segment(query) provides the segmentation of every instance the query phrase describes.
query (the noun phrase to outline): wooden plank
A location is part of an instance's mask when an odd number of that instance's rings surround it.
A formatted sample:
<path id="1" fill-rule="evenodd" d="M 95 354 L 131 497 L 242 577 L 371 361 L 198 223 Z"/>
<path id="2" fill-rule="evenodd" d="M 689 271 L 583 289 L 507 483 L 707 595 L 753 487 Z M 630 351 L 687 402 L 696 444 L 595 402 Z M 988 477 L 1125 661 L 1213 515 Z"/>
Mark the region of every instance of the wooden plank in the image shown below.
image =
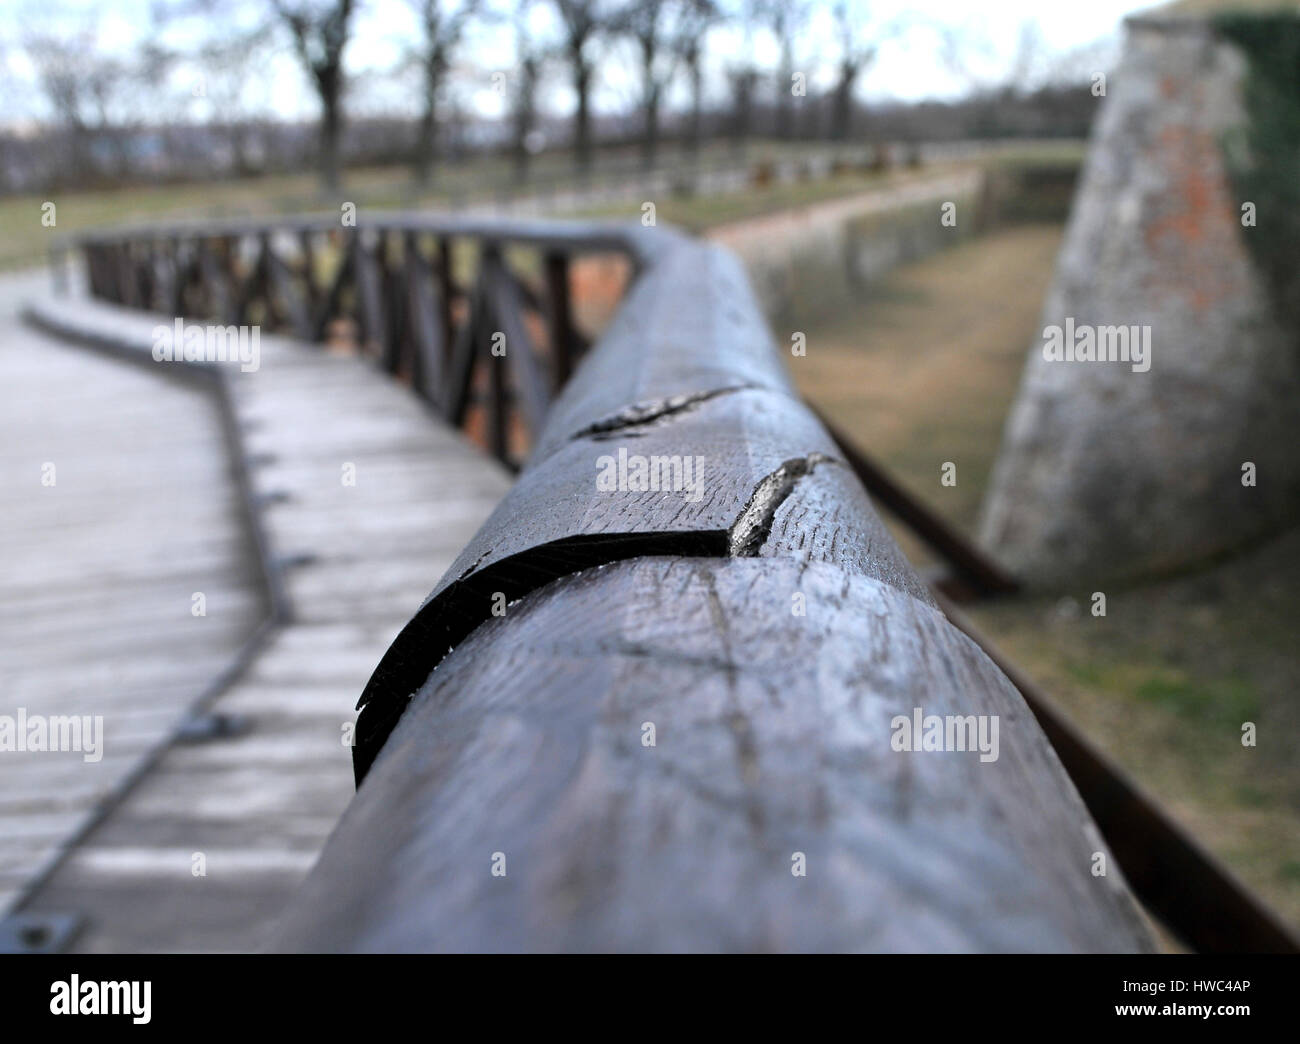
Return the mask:
<path id="1" fill-rule="evenodd" d="M 444 653 L 484 619 L 495 591 L 513 598 L 576 568 L 648 554 L 726 555 L 736 527 L 752 524 L 755 538 L 746 553 L 788 554 L 792 549 L 786 522 L 798 504 L 823 504 L 820 544 L 798 552 L 874 576 L 928 601 L 927 588 L 913 573 L 848 471 L 835 461 L 835 446 L 809 411 L 790 392 L 775 349 L 761 321 L 745 318 L 744 308 L 758 309 L 736 268 L 716 260 L 717 248 L 687 243 L 669 265 L 647 272 L 597 350 L 586 360 L 557 403 L 521 478 L 394 643 L 363 692 L 355 758 L 360 779 L 403 707 Z M 681 478 L 693 480 L 691 491 L 628 488 L 601 496 L 596 487 L 603 457 L 616 462 L 621 454 L 682 462 Z M 699 295 L 725 309 L 727 337 L 715 339 L 710 353 L 698 352 L 697 309 L 677 296 L 685 279 Z M 757 386 L 753 377 L 764 377 L 773 387 Z"/>
<path id="2" fill-rule="evenodd" d="M 441 407 L 444 400 L 445 366 L 445 346 L 443 338 L 442 303 L 430 267 L 418 250 L 415 235 L 409 235 L 405 252 L 408 343 L 411 351 L 412 383 L 418 394 L 431 403 Z"/>
<path id="3" fill-rule="evenodd" d="M 561 253 L 549 253 L 544 260 L 546 284 L 547 315 L 554 384 L 556 393 L 566 384 L 573 370 L 579 350 L 576 332 L 573 325 L 568 257 Z"/>
<path id="4" fill-rule="evenodd" d="M 481 349 L 480 337 L 485 308 L 483 289 L 479 282 L 471 293 L 465 319 L 457 330 L 451 345 L 448 376 L 442 414 L 456 428 L 463 424 L 469 398 L 475 364 Z"/>
<path id="5" fill-rule="evenodd" d="M 320 296 L 316 279 L 316 258 L 312 231 L 303 228 L 298 234 L 302 271 L 306 296 L 306 306 L 310 315 L 316 315 L 320 305 Z M 315 330 L 304 339 L 314 340 Z"/>
<path id="6" fill-rule="evenodd" d="M 1090 874 L 1099 843 L 1069 782 L 1013 686 L 938 611 L 892 586 L 824 564 L 747 558 L 693 559 L 666 557 L 627 562 L 565 577 L 489 620 L 455 649 L 423 687 L 283 920 L 274 948 L 295 951 L 1067 951 L 1124 952 L 1150 949 L 1142 922 L 1115 871 L 1103 879 Z M 998 755 L 893 750 L 891 720 L 920 708 L 933 715 L 985 715 L 1000 722 Z M 790 614 L 793 594 L 805 598 L 806 616 Z M 807 876 L 791 875 L 801 856 Z"/>
<path id="7" fill-rule="evenodd" d="M 442 236 L 437 239 L 438 257 L 437 271 L 439 283 L 439 311 L 443 333 L 442 342 L 450 349 L 455 340 L 455 329 L 453 313 L 453 304 L 457 291 L 455 282 L 453 241 L 450 236 Z"/>
<path id="8" fill-rule="evenodd" d="M 376 246 L 367 246 L 358 235 L 354 248 L 356 283 L 363 349 L 368 352 L 382 352 L 387 341 L 387 318 L 384 307 L 383 282 L 376 253 L 382 246 L 382 237 Z"/>
<path id="9" fill-rule="evenodd" d="M 406 306 L 407 290 L 405 283 L 407 271 L 405 263 L 393 265 L 391 255 L 401 242 L 401 237 L 393 234 L 380 234 L 376 248 L 381 279 L 384 322 L 384 339 L 381 345 L 380 365 L 389 374 L 397 375 L 401 368 L 404 343 L 408 337 L 406 327 L 408 310 Z"/>
<path id="10" fill-rule="evenodd" d="M 542 431 L 550 401 L 549 382 L 540 365 L 536 350 L 523 320 L 523 301 L 516 282 L 504 266 L 499 252 L 489 251 L 483 256 L 481 278 L 484 282 L 491 315 L 490 323 L 504 335 L 505 360 L 489 355 L 493 369 L 494 390 L 502 378 L 499 372 L 503 366 L 508 366 L 512 375 L 516 400 L 521 406 L 528 429 L 534 438 Z"/>
<path id="11" fill-rule="evenodd" d="M 253 471 L 254 494 L 283 491 L 290 499 L 266 503 L 262 517 L 274 548 L 311 555 L 309 561 L 289 571 L 286 584 L 295 601 L 293 619 L 210 708 L 245 720 L 244 731 L 205 743 L 173 746 L 33 897 L 28 910 L 77 910 L 88 920 L 75 945 L 83 951 L 256 949 L 305 873 L 352 794 L 351 758 L 341 728 L 351 723 L 357 694 L 407 612 L 441 573 L 509 486 L 508 476 L 434 417 L 410 392 L 359 357 L 333 355 L 265 334 L 259 372 L 229 377 L 238 423 L 249 453 L 275 453 Z M 128 648 L 136 692 L 151 683 L 155 700 L 168 670 L 215 674 L 216 668 L 193 654 L 181 660 L 148 637 L 167 642 L 170 630 L 134 626 L 143 616 L 133 610 L 101 632 L 105 645 L 133 633 L 139 641 Z M 49 303 L 51 315 L 128 339 L 136 353 L 148 353 L 154 316 Z M 123 482 L 124 519 L 140 536 L 120 546 L 120 556 L 134 562 L 157 529 L 142 524 L 133 476 L 144 479 L 125 452 L 123 467 L 106 469 L 106 483 Z M 178 423 L 173 438 L 154 438 L 172 479 L 194 469 L 192 454 L 213 446 L 213 435 Z M 84 659 L 42 672 L 43 681 L 66 694 L 97 690 L 102 676 Z M 31 816 L 50 815 L 49 796 L 72 792 L 79 776 L 49 772 Z M 93 621 L 95 603 L 65 598 L 29 603 L 42 611 Z M 63 382 L 78 406 L 66 414 L 89 423 L 91 403 L 83 383 Z M 176 547 L 215 549 L 221 538 L 194 524 L 192 546 L 176 535 Z M 208 855 L 209 877 L 191 877 L 191 857 L 198 850 Z M 129 442 L 150 433 L 124 424 L 119 437 Z M 198 486 L 179 495 L 196 509 L 203 503 Z M 343 464 L 355 466 L 356 486 L 341 482 Z M 34 425 L 40 413 L 17 414 L 14 424 Z M 168 562 L 160 547 L 149 565 L 156 572 Z M 82 788 L 85 801 L 102 799 L 102 790 Z M 156 579 L 148 588 L 168 597 L 166 582 Z M 132 729 L 145 729 L 149 720 L 134 717 Z M 227 606 L 248 619 L 248 608 Z"/>
<path id="12" fill-rule="evenodd" d="M 0 282 L 0 321 L 8 322 L 12 334 L 0 347 L 0 375 L 16 406 L 0 413 L 0 498 L 0 538 L 10 553 L 0 583 L 0 630 L 4 631 L 5 692 L 1 714 L 100 716 L 104 722 L 102 759 L 87 763 L 78 753 L 0 756 L 0 793 L 14 799 L 0 813 L 0 862 L 24 882 L 51 859 L 151 746 L 168 736 L 206 680 L 226 664 L 264 611 L 254 577 L 245 567 L 250 548 L 227 467 L 219 414 L 208 393 L 163 377 L 167 369 L 126 366 L 17 325 L 14 299 Z M 192 616 L 193 592 L 205 593 L 206 616 Z M 44 461 L 57 466 L 55 485 L 40 484 Z M 65 315 L 70 307 L 65 297 L 55 305 Z"/>

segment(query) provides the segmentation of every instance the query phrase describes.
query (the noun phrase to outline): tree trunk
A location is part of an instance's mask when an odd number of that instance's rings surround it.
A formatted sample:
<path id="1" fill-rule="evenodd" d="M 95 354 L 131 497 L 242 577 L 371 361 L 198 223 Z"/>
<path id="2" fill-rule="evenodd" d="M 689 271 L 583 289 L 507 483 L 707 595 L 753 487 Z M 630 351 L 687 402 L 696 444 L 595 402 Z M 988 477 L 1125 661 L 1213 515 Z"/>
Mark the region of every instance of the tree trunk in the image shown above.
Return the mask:
<path id="1" fill-rule="evenodd" d="M 831 134 L 832 138 L 837 141 L 847 140 L 850 133 L 852 94 L 854 75 L 852 71 L 844 69 L 835 90 Z"/>
<path id="2" fill-rule="evenodd" d="M 421 186 L 427 186 L 432 182 L 434 165 L 437 157 L 437 107 L 436 103 L 438 84 L 431 80 L 426 86 L 425 108 L 420 120 L 414 163 L 414 173 L 416 182 Z"/>
<path id="3" fill-rule="evenodd" d="M 657 158 L 660 96 L 658 86 L 653 86 L 646 97 L 642 146 L 643 165 L 647 169 L 653 168 Z"/>
<path id="4" fill-rule="evenodd" d="M 323 108 L 320 137 L 320 167 L 323 186 L 329 192 L 337 192 L 340 187 L 340 171 L 341 107 L 338 89 L 322 90 L 322 102 Z"/>
<path id="5" fill-rule="evenodd" d="M 732 127 L 733 150 L 742 154 L 750 129 L 750 111 L 753 80 L 753 73 L 747 71 L 737 75 L 734 84 Z"/>
<path id="6" fill-rule="evenodd" d="M 783 140 L 793 138 L 793 97 L 792 90 L 793 72 L 793 58 L 787 44 L 782 50 L 781 73 L 782 80 L 778 91 L 776 136 Z"/>
<path id="7" fill-rule="evenodd" d="M 687 141 L 687 146 L 692 156 L 697 155 L 700 149 L 701 137 L 703 85 L 702 71 L 699 59 L 697 56 L 689 65 L 689 74 L 691 89 L 691 107 L 688 126 Z"/>
<path id="8" fill-rule="evenodd" d="M 531 159 L 527 144 L 527 139 L 530 129 L 525 118 L 517 115 L 513 146 L 514 174 L 516 182 L 521 183 L 527 181 Z"/>
<path id="9" fill-rule="evenodd" d="M 579 55 L 574 60 L 574 87 L 577 94 L 577 104 L 574 127 L 574 145 L 576 164 L 579 172 L 585 174 L 590 171 L 592 158 L 591 154 L 589 96 L 590 91 L 591 69 L 586 60 Z"/>

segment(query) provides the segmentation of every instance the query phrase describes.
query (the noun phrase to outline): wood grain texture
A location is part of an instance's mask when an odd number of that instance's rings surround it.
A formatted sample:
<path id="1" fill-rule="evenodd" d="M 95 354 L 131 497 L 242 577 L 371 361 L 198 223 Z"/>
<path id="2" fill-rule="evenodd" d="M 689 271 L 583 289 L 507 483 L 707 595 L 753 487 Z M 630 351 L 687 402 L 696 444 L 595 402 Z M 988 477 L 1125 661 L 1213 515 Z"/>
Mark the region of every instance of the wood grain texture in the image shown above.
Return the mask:
<path id="1" fill-rule="evenodd" d="M 899 586 L 922 600 L 930 596 L 883 527 L 854 476 L 836 458 L 836 446 L 810 411 L 796 398 L 737 261 L 716 247 L 680 240 L 674 250 L 641 275 L 605 336 L 583 362 L 554 405 L 520 480 L 457 559 L 382 660 L 362 694 L 354 759 L 360 781 L 410 698 L 445 654 L 487 617 L 496 594 L 515 599 L 557 577 L 591 565 L 649 555 L 726 556 L 735 526 L 757 524 L 761 530 L 746 554 L 800 554 L 812 560 L 832 561 Z M 602 462 L 622 455 L 689 461 L 699 470 L 697 489 L 597 489 Z M 772 498 L 764 483 L 800 461 L 799 473 Z"/>
<path id="2" fill-rule="evenodd" d="M 12 275 L 0 280 L 0 318 L 10 333 L 0 345 L 0 545 L 5 551 L 0 577 L 0 714 L 100 716 L 103 721 L 102 761 L 86 761 L 79 752 L 0 752 L 0 910 L 53 859 L 152 746 L 164 741 L 206 683 L 226 665 L 266 611 L 237 490 L 228 465 L 219 408 L 207 389 L 167 378 L 165 366 L 146 371 L 66 344 L 18 323 L 18 306 L 44 279 Z M 193 593 L 204 592 L 207 616 L 196 618 L 191 612 Z M 42 485 L 42 467 L 55 466 L 55 485 Z"/>
<path id="3" fill-rule="evenodd" d="M 1150 942 L 1114 862 L 1105 877 L 1091 874 L 1105 847 L 1019 694 L 991 662 L 944 618 L 878 519 L 860 483 L 817 418 L 797 399 L 738 262 L 725 252 L 666 231 L 621 228 L 609 240 L 634 258 L 638 275 L 621 310 L 554 403 L 545 404 L 543 383 L 513 360 L 515 392 L 537 393 L 524 412 L 543 427 L 520 479 L 391 645 L 362 693 L 353 757 L 360 792 L 287 921 L 279 946 L 289 949 L 1053 950 L 1143 950 Z M 514 327 L 512 343 L 528 341 L 493 244 L 531 242 L 552 258 L 600 244 L 598 228 L 475 226 L 394 214 L 367 225 L 366 237 L 389 229 L 439 235 L 444 279 L 449 236 L 469 234 L 487 243 L 486 261 L 449 355 L 446 414 L 459 424 L 492 318 Z M 1001 723 L 1000 754 L 987 762 L 975 751 L 900 751 L 890 745 L 894 718 L 916 713 Z M 356 564 L 390 591 L 409 580 L 400 555 L 357 557 Z M 626 465 L 634 458 L 650 466 L 677 483 L 641 484 Z M 351 583 L 347 545 L 339 546 L 331 587 Z M 507 445 L 501 409 L 488 425 L 499 452 Z M 504 367 L 495 365 L 488 394 L 505 398 Z M 328 590 L 296 588 L 300 600 L 329 603 Z M 515 863 L 514 873 L 492 874 L 494 852 Z M 648 722 L 663 735 L 652 747 L 642 744 Z M 792 875 L 791 859 L 807 859 L 808 876 Z"/>
<path id="4" fill-rule="evenodd" d="M 283 923 L 276 946 L 291 950 L 626 950 L 1131 951 L 1148 945 L 1118 870 L 1092 877 L 1093 853 L 1106 849 L 1019 694 L 981 652 L 932 607 L 891 585 L 829 564 L 790 560 L 649 558 L 586 570 L 534 592 L 476 630 L 434 672 L 397 728 Z M 999 760 L 982 763 L 976 753 L 891 750 L 891 718 L 917 707 L 929 714 L 996 714 L 1001 722 Z M 790 873 L 795 852 L 806 855 L 807 877 Z M 506 877 L 490 872 L 496 852 L 505 853 Z M 796 592 L 806 598 L 807 616 L 791 614 Z M 655 746 L 642 745 L 646 722 L 656 726 Z"/>
<path id="5" fill-rule="evenodd" d="M 29 912 L 78 911 L 88 922 L 74 946 L 92 952 L 255 950 L 308 869 L 353 793 L 351 761 L 343 733 L 365 679 L 406 618 L 510 485 L 505 472 L 433 416 L 421 401 L 363 357 L 337 355 L 269 334 L 261 339 L 261 369 L 226 375 L 244 450 L 258 461 L 251 480 L 274 553 L 300 560 L 285 576 L 292 619 L 209 709 L 244 721 L 243 731 L 204 742 L 172 745 L 25 906 Z M 6 678 L 23 683 L 11 695 L 49 713 L 114 694 L 106 719 L 109 752 L 96 768 L 102 778 L 130 767 L 148 729 L 162 736 L 186 704 L 157 722 L 136 712 L 139 705 L 166 707 L 168 680 L 178 675 L 191 687 L 204 684 L 227 664 L 188 642 L 223 638 L 214 628 L 230 614 L 245 626 L 262 618 L 262 607 L 234 601 L 209 578 L 209 618 L 199 622 L 189 616 L 190 573 L 217 571 L 224 584 L 255 579 L 249 553 L 217 515 L 222 445 L 191 401 L 201 389 L 173 407 L 166 398 L 169 367 L 149 361 L 152 326 L 170 319 L 87 301 L 41 298 L 30 303 L 29 314 L 69 335 L 107 337 L 143 364 L 131 367 L 83 349 L 57 349 L 70 360 L 66 370 L 33 353 L 34 332 L 23 341 L 26 366 L 61 382 L 58 417 L 33 394 L 5 421 L 40 438 L 60 462 L 58 489 L 73 505 L 30 495 L 13 499 L 15 530 L 32 534 L 17 546 L 49 545 L 37 568 L 22 567 L 0 608 L 0 628 L 14 626 L 14 655 L 4 643 Z M 53 816 L 99 795 L 71 789 L 90 772 L 59 773 L 15 762 L 0 801 L 0 828 L 21 811 L 3 804 L 26 790 L 60 800 L 36 809 L 47 836 L 26 836 L 23 846 L 56 845 L 70 828 Z M 87 423 L 111 415 L 113 437 L 95 445 L 96 482 L 112 491 L 113 531 L 131 533 L 92 577 L 77 568 L 92 556 L 67 550 L 86 526 L 104 525 L 93 499 L 78 492 Z M 124 669 L 153 687 L 128 705 L 118 698 L 112 671 Z M 139 601 L 146 596 L 173 604 L 166 628 Z M 53 628 L 52 619 L 86 629 L 73 645 Z M 132 383 L 164 387 L 157 400 L 131 391 Z M 207 857 L 207 877 L 190 873 L 196 852 Z M 160 482 L 184 482 L 160 504 Z M 356 485 L 341 482 L 342 465 L 355 466 Z M 53 444 L 62 424 L 78 435 Z M 170 521 L 159 533 L 162 506 Z"/>
<path id="6" fill-rule="evenodd" d="M 851 473 L 829 457 L 835 448 L 805 408 L 786 394 L 749 389 L 701 401 L 700 406 L 636 428 L 577 438 L 526 470 L 481 531 L 472 539 L 386 655 L 362 695 L 355 756 L 359 779 L 406 702 L 445 653 L 489 615 L 496 592 L 514 599 L 556 577 L 589 565 L 652 554 L 726 556 L 730 535 L 763 481 L 791 460 L 819 456 L 824 462 L 792 485 L 781 502 L 772 504 L 773 524 L 754 554 L 803 553 L 815 560 L 833 561 L 896 585 L 924 601 L 929 595 L 883 527 Z M 602 456 L 617 459 L 620 450 L 648 458 L 691 455 L 702 468 L 698 502 L 682 491 L 597 490 Z M 793 520 L 805 518 L 814 511 L 819 521 L 795 532 Z"/>

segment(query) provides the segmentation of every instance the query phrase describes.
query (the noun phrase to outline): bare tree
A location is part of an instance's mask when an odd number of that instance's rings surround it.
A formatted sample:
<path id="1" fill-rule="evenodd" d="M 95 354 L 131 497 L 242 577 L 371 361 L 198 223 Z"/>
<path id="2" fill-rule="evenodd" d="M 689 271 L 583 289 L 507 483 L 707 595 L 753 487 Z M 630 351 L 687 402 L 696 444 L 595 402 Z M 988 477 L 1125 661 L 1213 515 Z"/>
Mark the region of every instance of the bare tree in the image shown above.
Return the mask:
<path id="1" fill-rule="evenodd" d="M 600 0 L 553 0 L 563 28 L 564 36 L 563 53 L 569 66 L 572 82 L 576 95 L 576 109 L 574 119 L 574 148 L 577 167 L 584 173 L 590 170 L 592 157 L 590 96 L 595 70 L 594 57 L 590 53 L 596 37 L 608 25 Z"/>
<path id="2" fill-rule="evenodd" d="M 130 163 L 129 146 L 124 132 L 121 107 L 118 103 L 130 71 L 121 60 L 100 54 L 91 35 L 80 34 L 71 37 L 33 36 L 26 41 L 25 49 L 36 70 L 39 82 L 50 106 L 67 136 L 69 165 L 61 165 L 57 177 L 85 178 L 101 168 L 95 145 L 107 144 L 114 158 L 112 174 L 119 178 L 128 174 Z"/>
<path id="3" fill-rule="evenodd" d="M 759 0 L 737 0 L 729 13 L 729 19 L 742 35 L 741 46 L 733 52 L 738 56 L 725 68 L 731 94 L 730 132 L 734 150 L 742 153 L 751 130 L 753 97 L 758 78 L 758 70 L 753 58 L 754 46 L 754 36 L 759 14 Z"/>
<path id="4" fill-rule="evenodd" d="M 547 54 L 546 47 L 528 30 L 527 17 L 533 0 L 518 0 L 513 15 L 513 30 L 517 75 L 511 95 L 510 104 L 512 131 L 512 148 L 516 180 L 522 182 L 527 179 L 531 160 L 533 139 L 537 121 L 537 94 Z"/>
<path id="5" fill-rule="evenodd" d="M 1014 94 L 1025 96 L 1041 85 L 1048 49 L 1038 22 L 1031 19 L 1022 19 L 1018 33 L 1016 49 L 1006 76 L 1005 89 Z"/>
<path id="6" fill-rule="evenodd" d="M 714 0 L 681 0 L 681 11 L 673 41 L 673 48 L 686 72 L 690 93 L 690 107 L 685 138 L 687 148 L 693 156 L 697 154 L 700 146 L 703 105 L 703 61 L 705 50 L 705 40 L 709 31 L 721 18 L 721 12 Z"/>
<path id="7" fill-rule="evenodd" d="M 857 82 L 863 72 L 874 60 L 878 52 L 877 43 L 862 40 L 865 20 L 858 6 L 846 0 L 840 0 L 834 8 L 833 15 L 840 48 L 836 83 L 833 93 L 830 138 L 842 142 L 850 137 L 853 107 L 853 93 Z"/>
<path id="8" fill-rule="evenodd" d="M 254 71 L 266 60 L 266 28 L 265 24 L 251 26 L 243 30 L 215 35 L 198 49 L 193 60 L 200 72 L 201 79 L 197 81 L 200 93 L 210 103 L 212 128 L 224 136 L 230 152 L 231 168 L 236 175 L 243 176 L 254 172 L 256 165 L 253 160 L 251 144 L 255 126 L 252 113 L 244 101 L 248 83 L 258 81 Z"/>
<path id="9" fill-rule="evenodd" d="M 354 10 L 354 0 L 326 0 L 316 3 L 306 0 L 271 0 L 274 11 L 291 34 L 295 51 L 321 102 L 320 147 L 319 160 L 323 184 L 328 191 L 337 191 L 340 185 L 340 151 L 343 119 L 342 98 L 344 85 L 343 54 L 349 38 L 350 20 Z"/>
<path id="10" fill-rule="evenodd" d="M 447 9 L 446 0 L 409 0 L 416 13 L 422 34 L 419 48 L 412 56 L 421 71 L 423 105 L 414 162 L 416 182 L 426 186 L 431 180 L 437 155 L 438 116 L 445 82 L 455 51 L 461 44 L 471 21 L 481 10 L 480 0 L 464 0 L 453 10 Z"/>
<path id="11" fill-rule="evenodd" d="M 659 114 L 664 96 L 675 73 L 677 52 L 671 47 L 670 23 L 678 16 L 678 0 L 632 0 L 612 16 L 611 26 L 615 32 L 626 34 L 634 44 L 638 56 L 640 77 L 640 107 L 643 123 L 641 140 L 643 164 L 651 168 L 656 161 L 659 138 Z"/>
<path id="12" fill-rule="evenodd" d="M 795 63 L 794 50 L 796 40 L 806 24 L 810 11 L 810 4 L 805 0 L 764 0 L 762 7 L 762 18 L 775 39 L 779 49 L 779 56 L 776 113 L 776 136 L 785 140 L 793 136 L 793 94 L 792 89 Z"/>

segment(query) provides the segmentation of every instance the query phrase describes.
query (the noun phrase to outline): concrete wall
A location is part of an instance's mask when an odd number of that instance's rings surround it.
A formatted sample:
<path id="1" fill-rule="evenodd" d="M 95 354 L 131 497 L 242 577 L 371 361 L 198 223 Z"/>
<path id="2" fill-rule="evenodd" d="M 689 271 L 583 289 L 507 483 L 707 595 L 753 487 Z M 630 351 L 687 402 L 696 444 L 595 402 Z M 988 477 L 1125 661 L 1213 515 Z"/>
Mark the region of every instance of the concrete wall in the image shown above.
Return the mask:
<path id="1" fill-rule="evenodd" d="M 1049 586 L 1177 568 L 1256 538 L 1295 517 L 1300 471 L 1296 442 L 1300 382 L 1296 315 L 1286 317 L 1285 329 L 1271 310 L 1263 280 L 1249 257 L 1239 201 L 1226 173 L 1220 140 L 1244 120 L 1240 89 L 1246 59 L 1200 22 L 1130 21 L 1122 60 L 1108 86 L 1041 325 L 1149 325 L 1152 363 L 1146 373 L 1121 362 L 1046 361 L 1041 340 L 1033 343 L 984 507 L 981 539 L 1000 559 L 1032 583 Z M 1242 485 L 1244 462 L 1257 465 L 1257 486 Z"/>

